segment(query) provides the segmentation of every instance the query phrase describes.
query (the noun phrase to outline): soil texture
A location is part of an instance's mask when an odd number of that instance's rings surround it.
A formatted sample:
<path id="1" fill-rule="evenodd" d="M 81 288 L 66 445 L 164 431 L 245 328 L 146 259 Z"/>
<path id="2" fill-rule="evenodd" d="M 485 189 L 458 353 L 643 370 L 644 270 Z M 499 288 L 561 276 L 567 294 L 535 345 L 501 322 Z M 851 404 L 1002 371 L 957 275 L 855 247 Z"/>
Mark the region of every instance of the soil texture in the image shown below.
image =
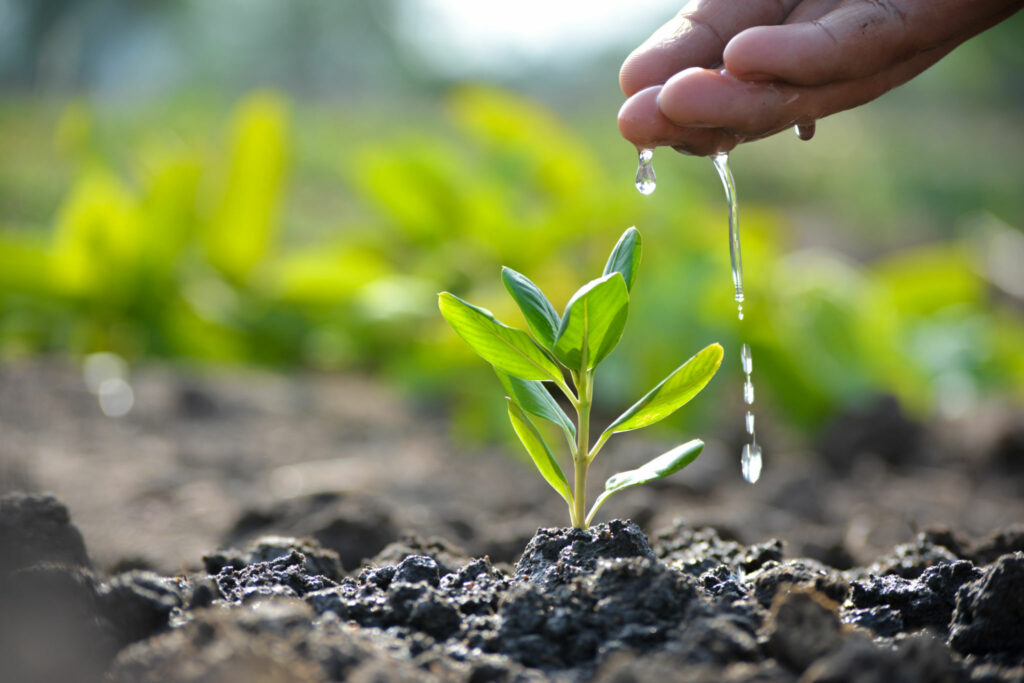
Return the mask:
<path id="1" fill-rule="evenodd" d="M 782 444 L 766 464 L 764 481 L 752 487 L 741 481 L 730 435 L 706 437 L 708 448 L 695 465 L 657 487 L 628 492 L 605 507 L 616 518 L 585 531 L 551 526 L 567 515 L 556 497 L 523 463 L 483 450 L 454 447 L 443 419 L 428 406 L 411 406 L 368 379 L 237 374 L 189 376 L 154 367 L 132 378 L 138 405 L 125 419 L 104 418 L 74 368 L 54 362 L 0 366 L 0 657 L 0 681 L 803 681 L 1024 681 L 1024 512 L 1020 415 L 999 407 L 964 423 L 915 424 L 884 400 L 837 419 L 826 439 L 849 446 L 820 457 Z M 627 469 L 663 450 L 661 443 L 608 447 L 613 469 Z"/>

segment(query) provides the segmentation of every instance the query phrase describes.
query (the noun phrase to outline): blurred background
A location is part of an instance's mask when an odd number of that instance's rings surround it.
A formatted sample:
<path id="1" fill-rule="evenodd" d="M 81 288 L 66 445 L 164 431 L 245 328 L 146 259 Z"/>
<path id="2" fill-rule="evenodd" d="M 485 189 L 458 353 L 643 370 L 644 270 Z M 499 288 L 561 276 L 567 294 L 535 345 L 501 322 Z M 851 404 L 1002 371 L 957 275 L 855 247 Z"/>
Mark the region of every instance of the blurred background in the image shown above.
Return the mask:
<path id="1" fill-rule="evenodd" d="M 617 135 L 618 66 L 629 51 L 679 8 L 674 1 L 517 2 L 501 7 L 450 0 L 130 0 L 0 0 L 0 360 L 8 367 L 40 357 L 91 363 L 104 412 L 112 416 L 131 410 L 130 383 L 99 385 L 154 360 L 177 368 L 256 367 L 316 373 L 358 373 L 402 393 L 427 417 L 445 419 L 459 444 L 482 444 L 509 439 L 499 384 L 438 316 L 435 293 L 447 289 L 489 308 L 508 323 L 523 324 L 497 277 L 502 263 L 530 275 L 560 308 L 578 285 L 597 275 L 618 234 L 635 224 L 645 236 L 646 252 L 625 337 L 599 377 L 600 410 L 615 413 L 686 358 L 713 340 L 726 345 L 727 362 L 706 393 L 664 430 L 742 435 L 740 342 L 753 345 L 758 414 L 786 444 L 819 439 L 840 414 L 886 399 L 914 420 L 959 419 L 1024 403 L 1024 14 L 965 44 L 920 78 L 868 106 L 823 120 L 810 144 L 788 134 L 742 147 L 731 156 L 739 192 L 749 314 L 740 324 L 732 301 L 724 197 L 710 162 L 661 149 L 655 156 L 659 190 L 647 198 L 634 190 L 635 150 Z"/>

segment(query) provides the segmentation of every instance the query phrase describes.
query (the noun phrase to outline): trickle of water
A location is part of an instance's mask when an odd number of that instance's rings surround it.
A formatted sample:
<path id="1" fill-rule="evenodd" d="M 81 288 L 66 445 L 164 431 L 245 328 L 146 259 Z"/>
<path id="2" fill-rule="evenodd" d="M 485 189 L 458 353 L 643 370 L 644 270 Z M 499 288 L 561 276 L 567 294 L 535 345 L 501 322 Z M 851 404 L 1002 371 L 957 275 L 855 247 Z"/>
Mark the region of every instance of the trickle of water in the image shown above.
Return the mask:
<path id="1" fill-rule="evenodd" d="M 727 153 L 720 153 L 711 157 L 723 186 L 729 208 L 728 218 L 730 255 L 735 299 L 737 306 L 739 321 L 744 319 L 743 307 L 744 297 L 741 246 L 738 218 L 738 202 L 734 179 L 729 166 Z M 745 479 L 750 483 L 755 483 L 760 477 L 762 466 L 762 451 L 756 440 L 753 411 L 747 410 L 745 419 L 747 431 L 750 436 L 750 443 L 745 445 L 741 457 L 741 468 Z M 744 400 L 747 406 L 752 406 L 754 402 L 754 389 L 751 376 L 752 368 L 752 355 L 748 343 L 741 346 L 741 361 L 745 377 L 743 390 Z"/>
<path id="2" fill-rule="evenodd" d="M 649 149 L 640 149 L 638 155 L 639 162 L 635 182 L 636 187 L 639 192 L 644 195 L 650 195 L 656 190 L 656 175 L 652 164 L 653 156 L 653 150 Z"/>
<path id="3" fill-rule="evenodd" d="M 760 476 L 762 468 L 762 453 L 761 448 L 755 441 L 744 446 L 741 458 L 741 467 L 744 479 L 750 483 L 756 483 Z"/>
<path id="4" fill-rule="evenodd" d="M 800 140 L 807 141 L 812 139 L 816 131 L 816 124 L 812 122 L 808 124 L 797 124 L 794 128 L 795 134 Z"/>
<path id="5" fill-rule="evenodd" d="M 746 430 L 752 441 L 744 446 L 741 457 L 741 468 L 745 479 L 750 483 L 755 483 L 760 476 L 762 465 L 762 451 L 756 440 L 755 423 L 755 417 L 752 411 L 748 409 L 745 415 L 745 422 Z M 754 388 L 752 382 L 752 354 L 748 344 L 743 344 L 741 348 L 741 361 L 745 378 L 743 391 L 745 404 L 750 407 L 754 402 Z"/>
<path id="6" fill-rule="evenodd" d="M 712 160 L 722 182 L 729 208 L 729 241 L 732 275 L 734 287 L 734 298 L 738 306 L 739 319 L 743 320 L 742 304 L 744 300 L 741 247 L 738 220 L 738 207 L 734 180 L 729 166 L 727 153 L 720 153 L 712 156 Z"/>

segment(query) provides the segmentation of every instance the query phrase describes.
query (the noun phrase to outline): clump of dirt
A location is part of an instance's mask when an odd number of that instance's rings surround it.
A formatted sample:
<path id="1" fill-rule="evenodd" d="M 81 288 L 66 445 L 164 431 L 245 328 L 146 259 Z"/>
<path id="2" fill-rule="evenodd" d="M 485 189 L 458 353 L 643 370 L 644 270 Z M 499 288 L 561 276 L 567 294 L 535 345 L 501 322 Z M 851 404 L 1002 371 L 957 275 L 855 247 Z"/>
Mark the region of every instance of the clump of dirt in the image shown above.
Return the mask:
<path id="1" fill-rule="evenodd" d="M 871 566 L 889 568 L 883 575 L 857 567 L 843 572 L 807 558 L 786 558 L 781 540 L 747 546 L 680 522 L 654 536 L 653 544 L 633 522 L 616 520 L 587 529 L 539 528 L 513 569 L 469 556 L 445 541 L 408 539 L 390 544 L 357 571 L 345 572 L 337 553 L 310 538 L 271 536 L 206 555 L 202 570 L 171 577 L 140 569 L 102 577 L 90 567 L 85 548 L 63 505 L 51 496 L 12 494 L 0 498 L 0 681 L 92 681 L 331 681 L 578 681 L 686 680 L 703 681 L 1012 681 L 1024 678 L 1024 552 L 1017 546 L 1022 536 L 1011 529 L 985 541 L 934 542 L 943 535 L 933 531 Z M 1008 552 L 988 560 L 995 547 Z"/>

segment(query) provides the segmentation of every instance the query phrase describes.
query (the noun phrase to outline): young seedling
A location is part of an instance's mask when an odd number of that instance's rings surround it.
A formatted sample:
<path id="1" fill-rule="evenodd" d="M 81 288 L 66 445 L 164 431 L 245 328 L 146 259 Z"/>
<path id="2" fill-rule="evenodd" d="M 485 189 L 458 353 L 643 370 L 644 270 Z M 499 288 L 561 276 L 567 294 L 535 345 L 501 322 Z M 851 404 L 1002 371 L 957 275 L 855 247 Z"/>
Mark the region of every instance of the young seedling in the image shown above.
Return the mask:
<path id="1" fill-rule="evenodd" d="M 438 296 L 442 315 L 477 354 L 492 365 L 506 392 L 510 423 L 543 477 L 568 504 L 572 526 L 587 529 L 599 508 L 613 493 L 672 475 L 695 460 L 705 444 L 695 439 L 666 452 L 638 468 L 612 475 L 588 513 L 586 509 L 587 470 L 612 434 L 644 428 L 667 417 L 689 401 L 708 383 L 722 362 L 723 348 L 713 343 L 689 359 L 607 426 L 591 446 L 590 439 L 595 370 L 619 342 L 626 322 L 631 291 L 637 275 L 642 250 L 640 233 L 630 227 L 617 242 L 600 277 L 587 283 L 571 297 L 561 317 L 538 287 L 525 276 L 506 267 L 502 271 L 502 281 L 524 316 L 531 333 L 502 324 L 487 310 L 473 305 L 445 291 Z M 548 445 L 530 416 L 550 421 L 561 428 L 567 440 L 574 468 L 574 484 L 572 488 Z M 548 381 L 560 390 L 575 410 L 577 419 L 572 421 L 543 384 Z"/>

